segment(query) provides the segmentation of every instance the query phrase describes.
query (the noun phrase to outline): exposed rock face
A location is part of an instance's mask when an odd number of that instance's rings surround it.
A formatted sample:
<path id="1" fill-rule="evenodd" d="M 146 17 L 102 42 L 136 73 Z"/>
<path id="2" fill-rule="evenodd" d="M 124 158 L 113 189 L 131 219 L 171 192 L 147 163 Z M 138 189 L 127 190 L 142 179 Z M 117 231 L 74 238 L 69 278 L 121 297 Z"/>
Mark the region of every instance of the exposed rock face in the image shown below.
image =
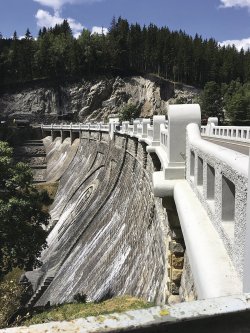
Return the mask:
<path id="1" fill-rule="evenodd" d="M 34 272 L 27 272 L 26 275 L 32 283 L 36 292 L 30 302 L 31 305 L 55 304 L 73 301 L 75 294 L 86 294 L 89 300 L 96 301 L 116 295 L 129 294 L 144 298 L 155 302 L 159 304 L 165 301 L 167 290 L 168 267 L 167 262 L 169 228 L 167 214 L 161 203 L 160 199 L 153 196 L 151 175 L 154 169 L 154 162 L 151 157 L 146 151 L 146 145 L 132 138 L 117 135 L 111 142 L 108 133 L 84 132 L 80 144 L 78 138 L 70 148 L 66 139 L 60 148 L 59 138 L 52 142 L 49 136 L 44 141 L 47 148 L 47 157 L 49 176 L 55 180 L 60 178 L 60 183 L 57 195 L 51 212 L 52 222 L 55 225 L 48 238 L 48 247 L 42 255 L 43 266 Z M 78 151 L 73 146 L 79 144 Z M 58 150 L 62 157 L 58 160 Z M 65 169 L 65 162 L 70 166 Z"/>
<path id="2" fill-rule="evenodd" d="M 176 84 L 174 91 L 174 95 L 168 100 L 167 104 L 186 104 L 195 103 L 199 102 L 199 96 L 201 92 L 201 89 L 198 89 L 192 86 L 187 85 L 183 84 Z"/>
<path id="3" fill-rule="evenodd" d="M 33 89 L 26 89 L 19 92 L 11 94 L 7 93 L 0 95 L 0 110 L 1 114 L 7 115 L 12 118 L 27 118 L 34 122 L 47 122 L 56 121 L 58 115 L 73 113 L 75 121 L 100 120 L 112 113 L 118 113 L 121 108 L 127 103 L 133 103 L 140 107 L 141 112 L 141 116 L 152 116 L 154 112 L 166 114 L 166 101 L 173 96 L 174 92 L 172 83 L 168 81 L 154 77 L 147 77 L 135 76 L 137 77 L 122 78 L 118 77 L 114 78 L 103 78 L 90 81 L 84 80 L 80 83 L 71 84 L 63 86 L 50 88 L 41 87 Z"/>

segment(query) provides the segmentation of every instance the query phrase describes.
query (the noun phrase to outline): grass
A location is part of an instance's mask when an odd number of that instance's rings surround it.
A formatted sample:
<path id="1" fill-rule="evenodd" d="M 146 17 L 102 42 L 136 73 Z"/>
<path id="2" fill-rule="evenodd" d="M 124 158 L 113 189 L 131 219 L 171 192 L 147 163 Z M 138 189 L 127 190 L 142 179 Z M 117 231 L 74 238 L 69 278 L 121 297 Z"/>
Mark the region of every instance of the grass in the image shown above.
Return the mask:
<path id="1" fill-rule="evenodd" d="M 84 318 L 90 316 L 98 316 L 106 314 L 110 314 L 116 312 L 120 313 L 125 311 L 146 308 L 152 307 L 153 304 L 137 298 L 130 296 L 121 296 L 98 303 L 76 303 L 66 304 L 54 307 L 45 311 L 41 313 L 36 314 L 21 324 L 24 325 L 30 325 L 42 323 L 46 323 L 52 321 L 58 321 L 67 320 L 67 321 L 79 318 Z"/>
<path id="2" fill-rule="evenodd" d="M 6 275 L 0 282 L 0 328 L 2 328 L 6 327 L 9 317 L 19 308 L 21 297 L 22 294 L 24 289 L 23 288 L 18 282 L 20 277 L 23 272 L 19 269 L 14 269 L 14 270 Z"/>

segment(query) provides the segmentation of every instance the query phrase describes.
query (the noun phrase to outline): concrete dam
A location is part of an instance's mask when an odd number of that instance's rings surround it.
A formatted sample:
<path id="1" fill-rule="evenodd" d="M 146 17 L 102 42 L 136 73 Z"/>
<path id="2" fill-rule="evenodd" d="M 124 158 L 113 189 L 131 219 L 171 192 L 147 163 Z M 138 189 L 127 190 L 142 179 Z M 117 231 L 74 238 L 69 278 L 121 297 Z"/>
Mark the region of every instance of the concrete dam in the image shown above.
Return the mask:
<path id="1" fill-rule="evenodd" d="M 138 310 L 92 318 L 79 319 L 68 322 L 46 323 L 33 327 L 5 330 L 11 333 L 36 331 L 43 332 L 60 332 L 69 329 L 91 332 L 105 331 L 158 332 L 201 332 L 210 332 L 212 327 L 215 332 L 239 332 L 239 327 L 249 332 L 250 290 L 250 189 L 249 177 L 250 169 L 248 152 L 242 153 L 243 145 L 246 149 L 250 143 L 250 127 L 218 126 L 218 118 L 209 118 L 207 126 L 201 126 L 200 107 L 196 104 L 183 105 L 170 105 L 168 109 L 168 120 L 163 116 L 154 116 L 152 124 L 149 119 L 135 120 L 132 125 L 128 122 L 104 124 L 58 124 L 42 125 L 43 142 L 46 152 L 47 168 L 39 177 L 49 182 L 59 181 L 59 187 L 52 207 L 47 248 L 41 256 L 42 266 L 38 269 L 25 273 L 33 288 L 34 293 L 27 306 L 35 307 L 70 302 L 80 297 L 92 301 L 98 301 L 122 294 L 137 296 L 153 302 L 157 305 L 149 309 Z"/>
<path id="2" fill-rule="evenodd" d="M 182 237 L 173 201 L 164 202 L 153 195 L 152 182 L 152 173 L 159 168 L 160 162 L 156 154 L 147 154 L 146 144 L 132 137 L 116 134 L 112 141 L 108 132 L 85 131 L 81 133 L 81 138 L 74 139 L 46 136 L 43 141 L 45 146 L 47 158 L 47 181 L 60 181 L 58 191 L 51 210 L 51 231 L 47 240 L 48 246 L 41 256 L 42 267 L 26 274 L 35 292 L 28 305 L 41 306 L 48 304 L 56 304 L 73 301 L 76 295 L 85 295 L 89 301 L 99 301 L 117 295 L 128 294 L 143 298 L 162 305 L 170 294 L 179 294 L 181 271 L 183 264 L 183 251 Z M 169 265 L 169 258 L 174 258 L 174 270 Z M 168 219 L 166 207 L 170 213 Z M 172 227 L 168 220 L 172 220 Z"/>

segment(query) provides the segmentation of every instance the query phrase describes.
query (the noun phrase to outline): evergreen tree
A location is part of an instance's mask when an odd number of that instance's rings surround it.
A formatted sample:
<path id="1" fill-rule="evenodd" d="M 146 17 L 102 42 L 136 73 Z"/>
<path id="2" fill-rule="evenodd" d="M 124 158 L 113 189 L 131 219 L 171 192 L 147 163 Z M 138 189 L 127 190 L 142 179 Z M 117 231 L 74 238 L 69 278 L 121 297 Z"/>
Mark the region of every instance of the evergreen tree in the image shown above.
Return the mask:
<path id="1" fill-rule="evenodd" d="M 222 98 L 220 86 L 215 82 L 211 81 L 206 83 L 203 93 L 201 97 L 201 106 L 203 115 L 207 118 L 210 117 L 218 117 L 218 118 L 222 117 Z"/>
<path id="2" fill-rule="evenodd" d="M 13 36 L 14 37 L 12 37 L 14 41 L 17 40 L 18 40 L 17 32 L 15 30 Z"/>
<path id="3" fill-rule="evenodd" d="M 24 269 L 31 269 L 39 264 L 38 258 L 42 250 L 46 245 L 46 237 L 47 233 L 44 228 L 48 221 L 48 214 L 41 211 L 42 203 L 40 195 L 32 185 L 32 177 L 31 170 L 23 163 L 19 163 L 15 164 L 12 157 L 13 152 L 7 143 L 0 141 L 0 233 L 0 278 L 16 267 Z"/>
<path id="4" fill-rule="evenodd" d="M 25 39 L 29 40 L 33 39 L 33 38 L 29 29 L 29 27 L 26 31 L 25 35 Z"/>
<path id="5" fill-rule="evenodd" d="M 0 59 L 1 77 L 1 84 L 13 82 L 22 82 L 36 78 L 43 78 L 48 77 L 57 80 L 70 76 L 94 73 L 100 73 L 117 69 L 122 72 L 129 74 L 135 71 L 147 73 L 154 73 L 172 80 L 203 87 L 208 82 L 214 81 L 218 84 L 228 83 L 239 78 L 241 83 L 250 81 L 250 51 L 238 50 L 233 46 L 222 47 L 213 39 L 202 39 L 197 33 L 193 39 L 183 31 L 171 31 L 166 27 L 160 28 L 153 24 L 141 27 L 138 23 L 129 25 L 127 20 L 120 17 L 117 20 L 114 16 L 107 35 L 93 35 L 88 31 L 84 31 L 78 40 L 74 39 L 68 21 L 64 20 L 61 24 L 57 24 L 52 28 L 43 28 L 39 30 L 38 39 L 34 41 L 28 28 L 25 35 L 25 41 L 19 41 L 16 31 L 11 40 L 1 39 Z"/>

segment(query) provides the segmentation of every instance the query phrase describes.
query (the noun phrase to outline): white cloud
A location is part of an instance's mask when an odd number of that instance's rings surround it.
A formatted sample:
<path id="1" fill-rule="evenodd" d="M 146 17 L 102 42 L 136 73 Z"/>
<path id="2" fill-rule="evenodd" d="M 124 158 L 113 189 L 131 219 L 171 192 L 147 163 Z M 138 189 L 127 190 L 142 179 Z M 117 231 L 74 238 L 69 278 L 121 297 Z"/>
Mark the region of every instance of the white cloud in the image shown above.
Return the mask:
<path id="1" fill-rule="evenodd" d="M 250 38 L 244 38 L 246 39 L 236 40 L 227 40 L 220 43 L 218 44 L 222 46 L 235 45 L 235 47 L 239 50 L 241 50 L 242 47 L 245 51 L 246 50 L 250 49 Z"/>
<path id="2" fill-rule="evenodd" d="M 32 0 L 44 6 L 47 6 L 52 8 L 56 11 L 54 12 L 60 11 L 61 8 L 66 4 L 91 3 L 89 4 L 96 2 L 101 1 L 103 0 Z"/>
<path id="3" fill-rule="evenodd" d="M 41 28 L 44 27 L 53 27 L 57 24 L 61 24 L 63 22 L 64 18 L 60 17 L 58 13 L 56 13 L 52 15 L 47 11 L 40 9 L 36 12 L 37 26 Z M 85 27 L 82 24 L 71 18 L 67 18 L 67 20 L 72 30 L 73 34 L 73 35 L 77 37 Z"/>
<path id="4" fill-rule="evenodd" d="M 105 36 L 108 32 L 108 29 L 104 27 L 93 26 L 92 29 L 91 34 L 97 33 L 95 34 L 102 34 L 102 32 Z"/>
<path id="5" fill-rule="evenodd" d="M 245 7 L 250 9 L 250 0 L 220 0 L 221 4 L 221 7 L 224 8 L 229 8 L 234 7 L 245 8 Z"/>

